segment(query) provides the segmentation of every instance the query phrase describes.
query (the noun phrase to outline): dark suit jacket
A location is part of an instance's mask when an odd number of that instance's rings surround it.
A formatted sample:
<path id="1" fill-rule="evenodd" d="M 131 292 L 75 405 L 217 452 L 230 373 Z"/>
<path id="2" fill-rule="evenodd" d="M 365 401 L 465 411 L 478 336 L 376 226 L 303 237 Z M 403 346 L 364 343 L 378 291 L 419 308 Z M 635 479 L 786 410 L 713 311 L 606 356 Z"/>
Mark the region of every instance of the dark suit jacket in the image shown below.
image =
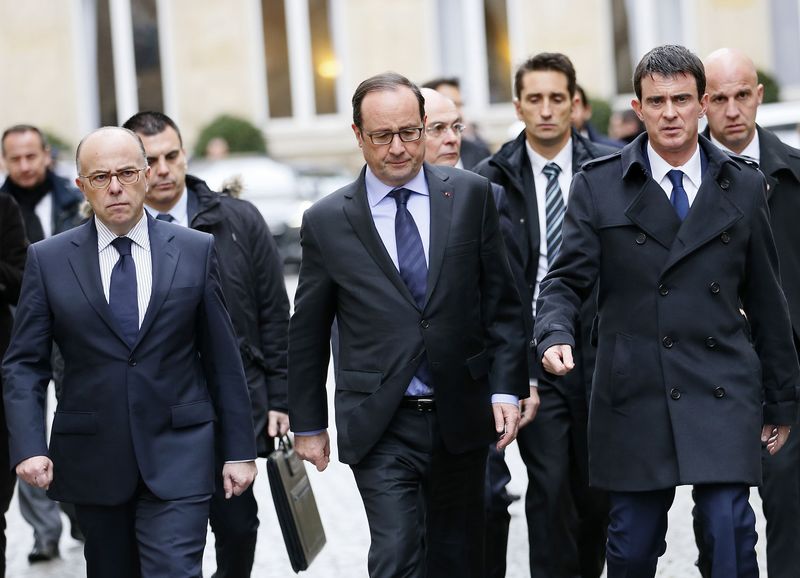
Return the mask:
<path id="1" fill-rule="evenodd" d="M 489 182 L 477 175 L 447 167 L 423 166 L 429 188 L 431 225 L 427 302 L 420 311 L 391 260 L 374 225 L 366 195 L 364 172 L 355 182 L 321 200 L 305 213 L 301 234 L 303 253 L 294 312 L 290 325 L 289 360 L 289 411 L 294 431 L 311 431 L 327 427 L 326 383 L 331 321 L 338 317 L 339 345 L 335 403 L 340 460 L 351 464 L 359 462 L 383 434 L 396 411 L 422 356 L 426 351 L 432 373 L 440 428 L 445 446 L 455 454 L 483 447 L 495 438 L 490 399 L 491 393 L 507 393 L 524 397 L 528 395 L 524 350 L 526 341 L 521 319 L 520 301 L 509 270 Z"/>
<path id="2" fill-rule="evenodd" d="M 541 287 L 536 324 L 539 357 L 554 343 L 574 343 L 574 323 L 580 303 L 597 280 L 599 284 L 598 349 L 590 406 L 589 441 L 591 484 L 620 492 L 650 490 L 685 484 L 716 483 L 759 484 L 761 475 L 761 424 L 792 424 L 796 414 L 795 389 L 800 373 L 793 345 L 786 301 L 780 287 L 777 256 L 769 224 L 763 176 L 749 165 L 738 164 L 701 136 L 699 141 L 708 161 L 698 193 L 686 219 L 681 224 L 663 189 L 650 177 L 645 133 L 616 155 L 588 163 L 574 181 L 564 226 L 564 247 Z"/>
<path id="3" fill-rule="evenodd" d="M 25 259 L 25 252 L 27 245 L 22 215 L 15 201 L 8 195 L 0 192 L 0 360 L 6 350 L 12 329 L 13 321 L 11 307 L 16 305 L 19 296 Z"/>
<path id="4" fill-rule="evenodd" d="M 526 282 L 522 298 L 527 304 L 532 302 L 538 272 L 540 235 L 537 198 L 534 179 L 525 143 L 526 136 L 524 129 L 517 138 L 505 144 L 496 154 L 480 163 L 475 169 L 477 173 L 500 185 L 505 189 L 517 247 L 519 251 Z M 577 369 L 569 375 L 562 378 L 544 375 L 538 370 L 539 364 L 534 355 L 532 308 L 528 307 L 524 310 L 529 337 L 531 378 L 543 378 L 570 395 L 583 396 L 593 375 L 595 349 L 591 343 L 591 327 L 596 308 L 594 299 L 587 299 L 581 317 L 582 323 L 579 341 L 581 345 L 576 357 Z M 572 175 L 579 173 L 583 164 L 595 158 L 614 153 L 615 149 L 589 141 L 572 130 Z"/>
<path id="5" fill-rule="evenodd" d="M 95 220 L 30 246 L 11 346 L 4 361 L 5 403 L 9 423 L 12 466 L 31 456 L 49 455 L 54 462 L 54 478 L 48 493 L 52 499 L 80 504 L 115 505 L 131 499 L 141 478 L 157 497 L 167 500 L 213 493 L 214 483 L 214 446 L 215 428 L 226 461 L 254 459 L 255 447 L 249 400 L 236 341 L 220 288 L 212 236 L 148 218 L 153 268 L 152 296 L 135 344 L 131 348 L 125 341 L 102 291 Z M 59 347 L 66 363 L 63 390 L 54 418 L 49 452 L 44 434 L 43 399 L 50 372 L 51 337 Z"/>

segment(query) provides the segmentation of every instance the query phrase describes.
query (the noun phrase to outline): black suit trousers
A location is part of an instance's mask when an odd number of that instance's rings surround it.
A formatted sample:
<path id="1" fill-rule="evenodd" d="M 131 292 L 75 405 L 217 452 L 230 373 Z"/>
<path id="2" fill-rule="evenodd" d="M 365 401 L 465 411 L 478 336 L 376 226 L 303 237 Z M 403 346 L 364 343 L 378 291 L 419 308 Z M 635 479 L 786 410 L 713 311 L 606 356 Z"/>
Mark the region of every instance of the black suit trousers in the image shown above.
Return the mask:
<path id="1" fill-rule="evenodd" d="M 7 541 L 5 536 L 6 524 L 5 514 L 7 513 L 14 491 L 15 483 L 17 478 L 9 462 L 9 451 L 8 434 L 3 404 L 0 402 L 0 578 L 5 577 L 5 554 Z M 2 389 L 2 380 L 0 377 L 0 392 Z"/>
<path id="2" fill-rule="evenodd" d="M 528 528 L 531 578 L 598 578 L 604 570 L 606 531 L 608 523 L 608 504 L 605 492 L 589 488 L 588 476 L 587 417 L 586 401 L 583 395 L 568 396 L 546 382 L 541 380 L 538 391 L 541 403 L 535 419 L 517 434 L 520 452 L 527 469 L 529 480 L 525 506 Z"/>
<path id="3" fill-rule="evenodd" d="M 384 435 L 364 459 L 351 467 L 366 510 L 371 538 L 368 560 L 370 578 L 390 578 L 400 576 L 411 578 L 479 578 L 482 574 L 483 563 L 484 509 L 483 505 L 486 456 L 486 448 L 460 454 L 451 454 L 444 449 L 439 431 L 436 412 L 421 412 L 402 408 L 397 411 Z"/>

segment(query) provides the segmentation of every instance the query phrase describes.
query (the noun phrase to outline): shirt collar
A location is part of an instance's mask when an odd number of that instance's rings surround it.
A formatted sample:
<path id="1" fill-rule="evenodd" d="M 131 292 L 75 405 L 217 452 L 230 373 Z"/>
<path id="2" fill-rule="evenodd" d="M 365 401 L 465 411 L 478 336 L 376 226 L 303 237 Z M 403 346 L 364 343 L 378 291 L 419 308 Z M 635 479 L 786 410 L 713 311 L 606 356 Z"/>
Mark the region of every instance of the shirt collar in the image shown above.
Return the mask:
<path id="1" fill-rule="evenodd" d="M 179 224 L 188 223 L 188 190 L 185 186 L 183 191 L 175 205 L 170 210 L 165 213 L 171 215 L 176 223 Z M 145 204 L 145 208 L 155 219 L 161 212 Z"/>
<path id="2" fill-rule="evenodd" d="M 365 180 L 369 205 L 373 207 L 382 201 L 390 192 L 398 187 L 387 185 L 378 179 L 378 178 L 367 165 L 366 171 Z M 428 186 L 424 174 L 424 170 L 420 169 L 416 175 L 401 187 L 425 196 L 429 196 Z"/>
<path id="3" fill-rule="evenodd" d="M 700 149 L 698 143 L 692 157 L 683 165 L 676 167 L 672 166 L 656 153 L 648 139 L 647 148 L 647 153 L 653 180 L 658 183 L 662 182 L 666 175 L 671 170 L 679 170 L 699 189 L 701 182 L 702 174 Z"/>
<path id="4" fill-rule="evenodd" d="M 543 172 L 545 166 L 551 162 L 556 164 L 561 170 L 562 174 L 566 172 L 571 173 L 573 152 L 572 145 L 572 140 L 571 136 L 564 147 L 558 152 L 556 156 L 551 159 L 547 159 L 535 151 L 526 138 L 525 141 L 528 155 L 531 162 L 532 169 L 535 176 Z"/>
<path id="5" fill-rule="evenodd" d="M 149 233 L 146 213 L 145 212 L 137 223 L 125 236 L 144 249 L 150 251 Z M 94 219 L 98 235 L 98 252 L 103 251 L 117 236 L 95 215 Z"/>
<path id="6" fill-rule="evenodd" d="M 734 155 L 752 159 L 759 163 L 760 163 L 760 145 L 758 131 L 755 131 L 753 139 L 750 142 L 741 153 L 735 153 L 722 144 L 722 143 L 712 136 L 711 137 L 712 143 L 725 152 Z"/>

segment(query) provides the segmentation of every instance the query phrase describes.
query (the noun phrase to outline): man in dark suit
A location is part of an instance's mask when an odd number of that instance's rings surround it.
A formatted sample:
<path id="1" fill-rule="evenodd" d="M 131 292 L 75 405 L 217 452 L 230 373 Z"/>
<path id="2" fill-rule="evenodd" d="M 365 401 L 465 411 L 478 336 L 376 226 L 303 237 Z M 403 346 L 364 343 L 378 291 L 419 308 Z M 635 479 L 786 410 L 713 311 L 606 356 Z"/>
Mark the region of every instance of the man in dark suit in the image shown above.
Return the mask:
<path id="1" fill-rule="evenodd" d="M 27 244 L 22 215 L 15 201 L 8 195 L 0 192 L 0 360 L 5 353 L 11 334 L 13 320 L 11 308 L 16 305 L 19 296 L 25 260 L 25 251 Z M 5 577 L 6 525 L 5 516 L 14 492 L 16 478 L 9 460 L 8 433 L 4 408 L 0 403 L 0 578 Z M 3 388 L 3 379 L 0 373 L 0 392 Z"/>
<path id="2" fill-rule="evenodd" d="M 224 454 L 223 480 L 228 498 L 245 490 L 255 477 L 255 447 L 247 388 L 233 330 L 222 295 L 213 237 L 152 219 L 143 210 L 149 172 L 141 139 L 126 129 L 107 127 L 89 134 L 77 148 L 78 184 L 96 216 L 82 226 L 30 246 L 11 344 L 3 365 L 5 405 L 9 428 L 11 460 L 23 481 L 47 489 L 51 498 L 76 504 L 77 517 L 86 537 L 85 551 L 88 577 L 200 576 L 211 493 L 214 489 L 214 437 L 220 436 Z M 54 418 L 49 450 L 46 443 L 42 398 L 50 373 L 50 350 L 53 339 L 60 348 L 65 362 L 63 389 Z"/>
<path id="3" fill-rule="evenodd" d="M 607 553 L 608 578 L 653 578 L 659 556 L 664 554 L 668 512 L 678 485 L 694 485 L 696 505 L 713 565 L 713 578 L 757 578 L 755 517 L 748 501 L 749 487 L 761 481 L 761 442 L 772 455 L 783 446 L 796 415 L 795 387 L 800 377 L 786 302 L 780 287 L 777 255 L 770 228 L 762 175 L 752 167 L 736 162 L 698 134 L 698 121 L 706 111 L 705 76 L 701 60 L 682 46 L 661 46 L 647 53 L 635 69 L 633 108 L 645 124 L 647 132 L 613 156 L 587 163 L 574 180 L 565 222 L 563 248 L 543 283 L 534 327 L 545 370 L 560 376 L 573 369 L 574 323 L 581 303 L 598 283 L 597 358 L 590 402 L 589 439 L 591 485 L 609 490 L 611 503 Z"/>
<path id="4" fill-rule="evenodd" d="M 783 290 L 787 299 L 796 347 L 800 341 L 800 240 L 797 226 L 800 215 L 800 151 L 783 143 L 774 135 L 756 125 L 756 114 L 763 97 L 763 85 L 759 84 L 755 66 L 750 58 L 738 50 L 720 49 L 706 59 L 705 68 L 709 98 L 707 136 L 724 151 L 750 159 L 758 164 L 767 181 L 767 198 L 770 209 L 770 221 L 777 249 Z M 780 453 L 771 456 L 765 449 L 762 453 L 763 481 L 759 489 L 767 524 L 767 567 L 770 578 L 795 578 L 800 568 L 800 437 L 796 432 L 787 441 Z M 702 544 L 702 532 L 697 532 L 698 544 L 701 548 L 700 567 L 707 577 L 711 575 L 708 557 Z"/>
<path id="5" fill-rule="evenodd" d="M 594 349 L 588 340 L 596 305 L 589 299 L 581 314 L 579 369 L 567 378 L 559 379 L 541 375 L 531 354 L 531 397 L 523 403 L 523 419 L 534 418 L 530 425 L 520 429 L 519 446 L 529 479 L 526 503 L 531 575 L 552 578 L 598 578 L 603 571 L 607 520 L 607 507 L 604 494 L 589 489 L 586 438 L 587 416 L 587 394 L 594 365 Z M 532 314 L 539 284 L 559 250 L 564 207 L 568 204 L 570 183 L 584 162 L 611 153 L 614 149 L 594 143 L 578 134 L 571 126 L 573 105 L 578 100 L 575 70 L 568 57 L 559 53 L 541 53 L 530 58 L 518 68 L 515 76 L 516 112 L 526 126 L 516 139 L 506 144 L 494 155 L 474 169 L 506 190 L 516 241 L 521 252 L 525 278 L 523 298 Z M 529 327 L 529 340 L 532 355 L 533 328 Z"/>
<path id="6" fill-rule="evenodd" d="M 151 169 L 145 207 L 152 217 L 213 234 L 221 265 L 221 282 L 236 333 L 249 390 L 259 455 L 266 455 L 274 437 L 288 432 L 286 369 L 289 304 L 284 282 L 282 262 L 273 238 L 262 216 L 251 203 L 211 191 L 203 180 L 187 174 L 187 161 L 179 129 L 172 119 L 159 112 L 146 111 L 135 114 L 123 126 L 135 132 L 142 139 Z M 250 576 L 254 560 L 259 524 L 257 502 L 251 485 L 237 500 L 226 500 L 220 477 L 211 503 L 210 522 L 215 535 L 216 563 L 215 578 L 246 578 Z M 218 452 L 218 475 L 222 472 L 221 452 Z"/>
<path id="7" fill-rule="evenodd" d="M 478 577 L 482 575 L 483 501 L 486 448 L 493 438 L 501 449 L 516 437 L 519 397 L 527 395 L 521 306 L 507 262 L 489 182 L 468 172 L 424 164 L 425 146 L 424 100 L 417 87 L 399 74 L 386 73 L 364 80 L 353 94 L 353 129 L 367 164 L 357 181 L 321 200 L 306 212 L 302 228 L 303 256 L 289 338 L 289 406 L 297 453 L 323 471 L 329 459 L 326 383 L 331 322 L 337 317 L 339 336 L 335 405 L 340 460 L 351 465 L 366 511 L 372 539 L 368 561 L 370 576 Z"/>

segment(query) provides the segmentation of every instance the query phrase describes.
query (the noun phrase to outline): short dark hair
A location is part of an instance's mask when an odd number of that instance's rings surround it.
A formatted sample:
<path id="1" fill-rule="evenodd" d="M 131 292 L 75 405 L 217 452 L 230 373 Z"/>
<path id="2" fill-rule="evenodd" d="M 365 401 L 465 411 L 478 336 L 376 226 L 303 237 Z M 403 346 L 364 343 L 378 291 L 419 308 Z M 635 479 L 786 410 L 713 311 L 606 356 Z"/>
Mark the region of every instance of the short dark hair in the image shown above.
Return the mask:
<path id="1" fill-rule="evenodd" d="M 637 99 L 642 100 L 642 79 L 646 76 L 652 76 L 656 74 L 666 77 L 674 77 L 678 75 L 690 75 L 694 77 L 696 83 L 699 99 L 705 94 L 706 80 L 704 69 L 702 62 L 697 56 L 685 47 L 678 45 L 665 45 L 654 48 L 644 55 L 636 67 L 633 78 L 633 86 Z"/>
<path id="2" fill-rule="evenodd" d="M 582 104 L 587 107 L 591 104 L 584 90 L 580 84 L 576 84 L 576 89 L 575 93 L 579 96 Z"/>
<path id="3" fill-rule="evenodd" d="M 567 86 L 570 97 L 574 97 L 577 85 L 575 69 L 570 59 L 565 55 L 561 53 L 549 52 L 544 52 L 531 57 L 519 66 L 515 74 L 514 85 L 515 94 L 517 99 L 521 98 L 521 93 L 523 86 L 523 79 L 526 73 L 536 71 L 554 71 L 559 72 L 565 75 L 567 79 Z"/>
<path id="4" fill-rule="evenodd" d="M 364 99 L 369 93 L 373 92 L 389 90 L 396 90 L 401 87 L 405 87 L 411 90 L 417 99 L 419 105 L 420 119 L 425 119 L 425 101 L 418 86 L 400 74 L 393 72 L 386 72 L 371 77 L 361 82 L 356 89 L 352 97 L 353 119 L 354 125 L 361 131 L 362 125 L 361 105 Z"/>
<path id="5" fill-rule="evenodd" d="M 143 111 L 137 113 L 127 120 L 122 126 L 130 131 L 148 136 L 153 136 L 161 133 L 169 127 L 173 129 L 177 134 L 181 146 L 183 146 L 182 137 L 179 129 L 174 121 L 169 117 L 161 112 L 153 111 Z"/>
<path id="6" fill-rule="evenodd" d="M 33 132 L 38 135 L 42 145 L 42 150 L 49 150 L 49 144 L 47 139 L 40 129 L 35 126 L 27 124 L 18 124 L 8 128 L 4 131 L 0 140 L 0 152 L 5 157 L 5 141 L 7 137 L 12 134 L 21 134 L 27 132 Z"/>
<path id="7" fill-rule="evenodd" d="M 460 80 L 456 77 L 437 77 L 426 82 L 421 85 L 421 88 L 427 88 L 435 90 L 438 90 L 439 87 L 444 85 L 452 87 L 456 89 L 460 90 Z"/>

